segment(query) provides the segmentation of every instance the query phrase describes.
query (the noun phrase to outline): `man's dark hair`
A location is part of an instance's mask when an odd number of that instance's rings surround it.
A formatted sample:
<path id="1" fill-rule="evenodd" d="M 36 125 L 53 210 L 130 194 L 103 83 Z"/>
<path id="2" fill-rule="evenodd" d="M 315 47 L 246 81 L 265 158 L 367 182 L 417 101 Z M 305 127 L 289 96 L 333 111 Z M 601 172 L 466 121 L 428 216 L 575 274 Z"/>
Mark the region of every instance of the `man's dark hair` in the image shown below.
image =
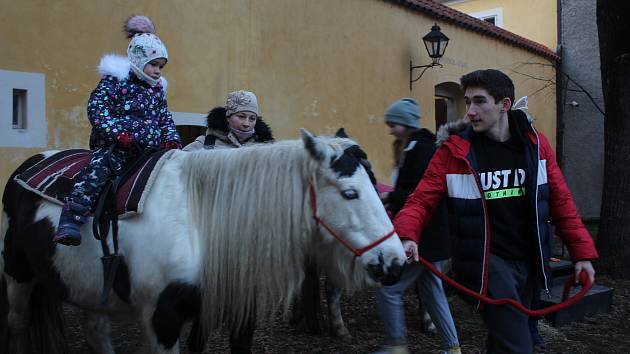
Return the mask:
<path id="1" fill-rule="evenodd" d="M 497 103 L 505 97 L 509 98 L 512 104 L 514 103 L 515 95 L 514 85 L 511 79 L 501 71 L 492 69 L 487 69 L 483 70 L 476 70 L 461 77 L 460 82 L 464 91 L 470 87 L 478 87 L 484 89 L 495 99 L 495 103 Z"/>

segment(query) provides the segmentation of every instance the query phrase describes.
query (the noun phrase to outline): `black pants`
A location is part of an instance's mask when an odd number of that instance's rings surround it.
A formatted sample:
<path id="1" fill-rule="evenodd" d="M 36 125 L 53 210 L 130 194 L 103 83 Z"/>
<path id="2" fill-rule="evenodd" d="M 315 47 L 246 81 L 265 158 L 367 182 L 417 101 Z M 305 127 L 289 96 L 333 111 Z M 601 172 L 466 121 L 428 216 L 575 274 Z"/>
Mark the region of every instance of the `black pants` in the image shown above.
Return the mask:
<path id="1" fill-rule="evenodd" d="M 507 354 L 517 353 L 530 354 L 534 351 L 528 323 L 529 317 L 512 306 L 506 305 L 498 306 L 486 305 L 483 311 L 482 316 L 488 330 L 487 343 L 487 354 Z M 530 308 L 534 288 L 537 280 L 529 262 L 507 260 L 491 254 L 489 260 L 488 287 L 488 295 L 493 298 L 510 298 L 518 301 L 526 307 Z"/>

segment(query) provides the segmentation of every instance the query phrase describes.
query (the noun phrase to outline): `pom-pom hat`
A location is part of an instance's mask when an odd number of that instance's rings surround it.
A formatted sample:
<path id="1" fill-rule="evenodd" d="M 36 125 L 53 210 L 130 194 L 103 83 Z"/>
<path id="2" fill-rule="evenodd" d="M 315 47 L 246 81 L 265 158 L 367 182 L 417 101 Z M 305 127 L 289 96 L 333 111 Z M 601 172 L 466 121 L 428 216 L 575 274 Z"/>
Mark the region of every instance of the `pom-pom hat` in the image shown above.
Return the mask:
<path id="1" fill-rule="evenodd" d="M 150 19 L 145 16 L 132 16 L 126 22 L 123 28 L 127 35 L 131 40 L 127 49 L 127 53 L 132 69 L 137 76 L 152 85 L 156 84 L 157 80 L 153 79 L 147 75 L 143 71 L 146 64 L 155 59 L 163 58 L 168 61 L 168 53 L 165 46 L 157 35 L 155 35 L 155 27 Z"/>

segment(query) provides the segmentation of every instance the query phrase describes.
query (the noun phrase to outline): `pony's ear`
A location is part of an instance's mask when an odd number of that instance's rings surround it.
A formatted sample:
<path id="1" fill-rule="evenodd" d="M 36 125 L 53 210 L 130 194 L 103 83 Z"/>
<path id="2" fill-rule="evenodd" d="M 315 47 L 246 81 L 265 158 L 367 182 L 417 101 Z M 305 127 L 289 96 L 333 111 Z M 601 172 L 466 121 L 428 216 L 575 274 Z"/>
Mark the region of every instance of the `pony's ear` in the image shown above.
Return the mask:
<path id="1" fill-rule="evenodd" d="M 300 130 L 303 142 L 306 149 L 313 158 L 318 161 L 323 161 L 325 157 L 325 154 L 321 144 L 315 136 L 305 129 L 301 128 Z"/>
<path id="2" fill-rule="evenodd" d="M 337 132 L 335 133 L 335 137 L 342 138 L 349 138 L 345 130 L 345 128 L 341 127 L 343 128 L 339 128 Z"/>

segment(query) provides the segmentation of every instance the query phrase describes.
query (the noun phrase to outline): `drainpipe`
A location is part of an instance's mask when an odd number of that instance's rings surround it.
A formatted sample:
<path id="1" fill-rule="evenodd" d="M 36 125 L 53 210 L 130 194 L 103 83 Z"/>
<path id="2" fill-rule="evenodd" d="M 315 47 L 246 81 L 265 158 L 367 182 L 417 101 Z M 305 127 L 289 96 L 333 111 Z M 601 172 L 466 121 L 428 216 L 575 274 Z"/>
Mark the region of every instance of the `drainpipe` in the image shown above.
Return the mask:
<path id="1" fill-rule="evenodd" d="M 563 167 L 564 145 L 564 96 L 565 94 L 563 78 L 561 74 L 563 52 L 562 37 L 562 0 L 557 0 L 557 37 L 558 43 L 556 53 L 560 56 L 561 60 L 555 64 L 557 65 L 556 72 L 556 148 L 557 163 L 561 169 Z"/>

